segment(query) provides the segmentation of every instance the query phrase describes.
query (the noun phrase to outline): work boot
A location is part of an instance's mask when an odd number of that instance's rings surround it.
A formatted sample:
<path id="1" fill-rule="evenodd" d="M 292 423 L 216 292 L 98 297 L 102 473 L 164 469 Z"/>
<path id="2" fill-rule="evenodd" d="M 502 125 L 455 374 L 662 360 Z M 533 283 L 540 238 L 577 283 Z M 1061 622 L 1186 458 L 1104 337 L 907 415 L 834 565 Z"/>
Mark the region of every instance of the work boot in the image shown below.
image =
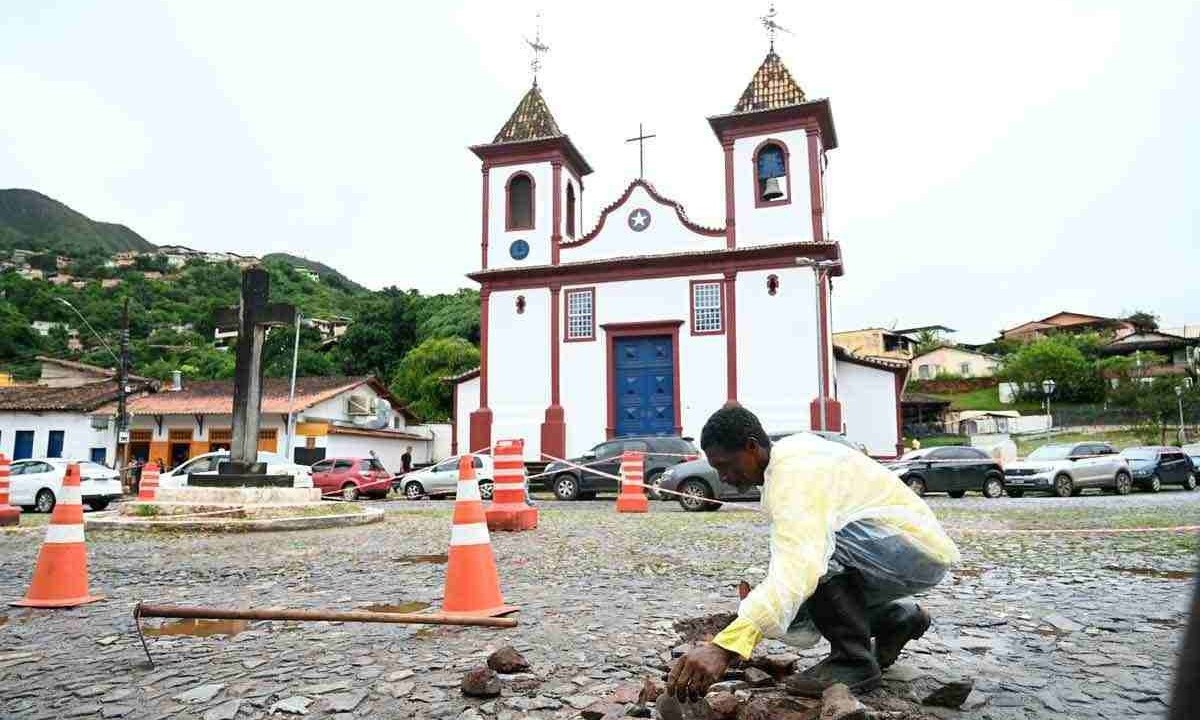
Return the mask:
<path id="1" fill-rule="evenodd" d="M 819 631 L 830 642 L 831 650 L 829 656 L 814 666 L 787 679 L 786 684 L 788 692 L 805 697 L 820 698 L 824 690 L 835 684 L 845 684 L 853 693 L 868 692 L 879 686 L 881 678 L 880 668 L 872 652 L 865 598 L 858 575 L 848 573 L 835 576 L 819 586 L 806 605 L 809 615 Z"/>
<path id="2" fill-rule="evenodd" d="M 931 624 L 931 616 L 917 604 L 908 599 L 890 603 L 872 612 L 870 620 L 871 633 L 875 640 L 875 657 L 881 669 L 886 669 L 896 662 L 904 646 L 909 642 L 921 638 Z"/>

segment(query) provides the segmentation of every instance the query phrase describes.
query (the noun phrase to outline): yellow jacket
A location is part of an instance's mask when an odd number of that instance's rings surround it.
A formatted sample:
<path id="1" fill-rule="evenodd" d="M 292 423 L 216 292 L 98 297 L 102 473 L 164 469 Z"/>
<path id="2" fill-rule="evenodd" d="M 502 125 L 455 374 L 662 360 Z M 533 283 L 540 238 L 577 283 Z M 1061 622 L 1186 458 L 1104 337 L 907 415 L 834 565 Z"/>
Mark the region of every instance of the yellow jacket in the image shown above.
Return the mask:
<path id="1" fill-rule="evenodd" d="M 861 453 L 811 434 L 798 434 L 773 443 L 760 503 L 771 520 L 770 545 L 771 558 L 766 578 L 740 603 L 737 619 L 714 638 L 714 643 L 747 659 L 763 636 L 782 637 L 803 603 L 813 594 L 834 550 L 834 533 L 853 521 L 868 520 L 892 527 L 935 560 L 948 565 L 958 561 L 959 552 L 925 502 L 910 491 L 895 474 Z"/>

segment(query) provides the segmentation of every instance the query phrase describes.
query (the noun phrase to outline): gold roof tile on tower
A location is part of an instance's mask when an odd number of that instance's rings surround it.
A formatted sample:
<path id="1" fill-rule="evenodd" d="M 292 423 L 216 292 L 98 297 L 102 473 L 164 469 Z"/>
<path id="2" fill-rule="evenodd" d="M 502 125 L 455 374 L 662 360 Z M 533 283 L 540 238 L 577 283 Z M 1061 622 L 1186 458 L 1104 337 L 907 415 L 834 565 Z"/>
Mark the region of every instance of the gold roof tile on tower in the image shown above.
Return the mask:
<path id="1" fill-rule="evenodd" d="M 493 143 L 516 142 L 563 136 L 538 88 L 535 84 L 521 100 L 513 113 L 494 138 Z"/>
<path id="2" fill-rule="evenodd" d="M 780 108 L 804 103 L 806 99 L 804 92 L 794 80 L 778 55 L 771 49 L 755 74 L 734 108 L 733 113 L 753 112 Z"/>

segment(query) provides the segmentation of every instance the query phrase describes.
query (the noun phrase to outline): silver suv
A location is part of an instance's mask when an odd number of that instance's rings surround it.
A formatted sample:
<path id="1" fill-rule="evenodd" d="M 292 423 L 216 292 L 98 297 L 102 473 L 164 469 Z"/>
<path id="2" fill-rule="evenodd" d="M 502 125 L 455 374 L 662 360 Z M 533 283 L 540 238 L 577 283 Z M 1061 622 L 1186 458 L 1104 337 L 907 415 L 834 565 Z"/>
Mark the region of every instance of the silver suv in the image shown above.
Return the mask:
<path id="1" fill-rule="evenodd" d="M 1110 444 L 1101 442 L 1082 442 L 1070 444 L 1052 444 L 1043 446 L 1030 453 L 1024 461 L 1005 464 L 1005 487 L 1009 497 L 1020 497 L 1027 491 L 1052 493 L 1060 497 L 1079 496 L 1085 488 L 1097 488 L 1122 495 L 1128 494 L 1132 487 L 1132 477 L 1128 463 Z"/>

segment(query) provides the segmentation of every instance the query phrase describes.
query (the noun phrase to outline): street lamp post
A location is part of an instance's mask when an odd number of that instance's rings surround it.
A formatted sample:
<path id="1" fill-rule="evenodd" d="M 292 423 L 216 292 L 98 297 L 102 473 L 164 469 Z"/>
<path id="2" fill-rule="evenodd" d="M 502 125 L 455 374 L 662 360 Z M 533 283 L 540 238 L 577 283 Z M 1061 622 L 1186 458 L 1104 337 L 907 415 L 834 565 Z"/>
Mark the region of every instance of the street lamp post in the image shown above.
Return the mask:
<path id="1" fill-rule="evenodd" d="M 1051 397 L 1056 387 L 1056 382 L 1052 379 L 1045 379 L 1042 383 L 1042 388 L 1045 398 L 1046 413 L 1048 418 L 1048 431 L 1053 428 L 1053 419 L 1051 411 Z"/>
<path id="2" fill-rule="evenodd" d="M 1190 377 L 1184 377 L 1182 385 L 1175 385 L 1174 390 L 1177 397 L 1179 416 L 1178 438 L 1181 446 L 1186 444 L 1185 422 L 1182 401 L 1185 390 L 1190 389 L 1192 385 L 1192 381 Z"/>

